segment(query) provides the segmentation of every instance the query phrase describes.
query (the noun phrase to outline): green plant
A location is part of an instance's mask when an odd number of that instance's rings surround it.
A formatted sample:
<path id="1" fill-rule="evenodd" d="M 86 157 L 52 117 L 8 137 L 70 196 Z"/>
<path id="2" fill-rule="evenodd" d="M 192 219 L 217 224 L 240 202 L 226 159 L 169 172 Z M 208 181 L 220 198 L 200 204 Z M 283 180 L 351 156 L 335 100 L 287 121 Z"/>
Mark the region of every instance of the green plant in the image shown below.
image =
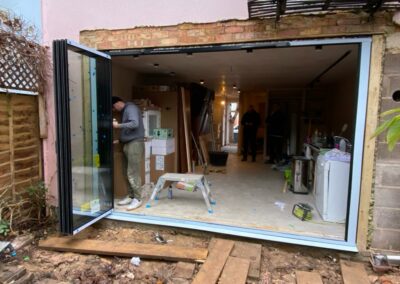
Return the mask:
<path id="1" fill-rule="evenodd" d="M 29 196 L 31 202 L 34 208 L 36 209 L 37 213 L 37 218 L 40 224 L 42 217 L 45 217 L 45 211 L 47 204 L 47 195 L 48 189 L 43 181 L 41 181 L 36 184 L 29 187 L 26 190 Z"/>
<path id="2" fill-rule="evenodd" d="M 10 231 L 9 223 L 5 220 L 0 220 L 0 235 L 7 236 Z"/>
<path id="3" fill-rule="evenodd" d="M 378 127 L 375 131 L 373 135 L 373 137 L 375 137 L 386 131 L 386 143 L 387 141 L 389 151 L 393 150 L 396 144 L 400 139 L 400 108 L 396 108 L 385 112 L 381 114 L 381 117 L 385 117 L 393 114 L 397 114 L 392 117 L 386 120 L 380 125 Z"/>

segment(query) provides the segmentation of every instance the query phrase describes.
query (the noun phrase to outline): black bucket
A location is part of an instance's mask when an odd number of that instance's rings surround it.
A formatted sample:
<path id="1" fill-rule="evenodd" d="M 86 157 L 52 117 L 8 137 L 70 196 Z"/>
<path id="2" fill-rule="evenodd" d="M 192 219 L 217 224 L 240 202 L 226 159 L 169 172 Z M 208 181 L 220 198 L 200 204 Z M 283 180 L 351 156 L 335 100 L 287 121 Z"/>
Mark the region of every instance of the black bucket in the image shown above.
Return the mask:
<path id="1" fill-rule="evenodd" d="M 228 153 L 227 152 L 217 151 L 211 151 L 210 150 L 209 155 L 210 164 L 214 166 L 226 166 L 228 155 Z"/>

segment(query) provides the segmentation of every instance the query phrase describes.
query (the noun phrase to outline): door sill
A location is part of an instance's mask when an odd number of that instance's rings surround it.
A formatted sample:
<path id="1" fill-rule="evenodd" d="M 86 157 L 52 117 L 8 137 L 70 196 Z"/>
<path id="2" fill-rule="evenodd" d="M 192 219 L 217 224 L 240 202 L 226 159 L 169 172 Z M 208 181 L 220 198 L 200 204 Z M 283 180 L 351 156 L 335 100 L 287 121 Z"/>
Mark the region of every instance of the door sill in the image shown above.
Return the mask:
<path id="1" fill-rule="evenodd" d="M 351 244 L 345 241 L 334 240 L 314 237 L 303 236 L 294 234 L 274 232 L 268 230 L 256 229 L 232 226 L 220 224 L 186 220 L 166 217 L 158 217 L 139 214 L 112 211 L 114 212 L 105 218 L 113 220 L 132 222 L 146 224 L 181 228 L 197 230 L 223 234 L 228 235 L 278 242 L 291 244 L 330 249 L 352 252 L 359 252 L 355 244 Z"/>

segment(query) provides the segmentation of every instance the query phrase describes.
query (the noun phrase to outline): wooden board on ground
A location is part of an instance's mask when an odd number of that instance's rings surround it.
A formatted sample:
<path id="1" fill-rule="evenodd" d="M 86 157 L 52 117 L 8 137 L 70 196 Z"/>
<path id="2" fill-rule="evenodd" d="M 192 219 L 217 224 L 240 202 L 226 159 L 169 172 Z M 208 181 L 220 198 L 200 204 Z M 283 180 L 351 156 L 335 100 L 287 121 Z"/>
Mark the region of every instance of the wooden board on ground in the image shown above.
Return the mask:
<path id="1" fill-rule="evenodd" d="M 246 282 L 249 269 L 250 265 L 250 260 L 242 258 L 232 257 L 228 257 L 228 258 L 225 265 L 218 283 L 221 284 L 233 284 L 231 283 L 240 284 L 245 284 Z"/>
<path id="2" fill-rule="evenodd" d="M 0 266 L 0 283 L 9 283 L 17 280 L 26 275 L 26 270 L 24 267 L 20 266 L 10 267 L 12 266 Z"/>
<path id="3" fill-rule="evenodd" d="M 250 268 L 248 273 L 248 277 L 253 280 L 255 279 L 259 279 L 260 275 L 262 245 L 247 242 L 235 241 L 235 244 L 230 256 L 247 259 L 250 260 Z M 216 239 L 211 239 L 208 250 L 211 251 L 215 245 Z"/>
<path id="4" fill-rule="evenodd" d="M 131 257 L 135 256 L 147 259 L 158 259 L 176 261 L 180 261 L 193 262 L 197 261 L 202 262 L 207 258 L 208 250 L 201 248 L 194 248 L 165 245 L 144 244 L 125 242 L 111 242 L 95 240 L 76 239 L 65 237 L 52 237 L 39 242 L 39 248 L 52 250 L 91 254 Z"/>
<path id="5" fill-rule="evenodd" d="M 259 279 L 260 275 L 262 245 L 252 243 L 236 241 L 235 244 L 233 251 L 231 252 L 231 256 L 236 257 L 242 258 L 250 260 L 250 267 L 248 275 L 251 278 Z"/>
<path id="6" fill-rule="evenodd" d="M 297 284 L 323 284 L 320 274 L 316 272 L 298 271 L 296 271 L 296 280 Z"/>
<path id="7" fill-rule="evenodd" d="M 360 263 L 342 260 L 341 259 L 340 263 L 343 280 L 344 284 L 350 284 L 369 283 L 369 279 L 368 275 L 365 269 L 364 264 Z"/>
<path id="8" fill-rule="evenodd" d="M 192 284 L 216 284 L 225 264 L 234 246 L 234 242 L 229 240 L 217 239 L 214 244 L 212 249 L 209 251 L 209 255 L 207 259 L 194 279 Z"/>

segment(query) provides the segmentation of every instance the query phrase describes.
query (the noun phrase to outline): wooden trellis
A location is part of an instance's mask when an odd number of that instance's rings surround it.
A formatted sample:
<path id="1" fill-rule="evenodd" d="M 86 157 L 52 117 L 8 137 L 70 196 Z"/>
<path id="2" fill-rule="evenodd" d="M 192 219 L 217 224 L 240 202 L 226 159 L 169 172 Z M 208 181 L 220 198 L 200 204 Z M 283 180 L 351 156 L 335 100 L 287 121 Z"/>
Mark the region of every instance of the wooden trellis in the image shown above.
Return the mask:
<path id="1" fill-rule="evenodd" d="M 37 67 L 39 62 L 30 54 L 41 47 L 32 43 L 9 36 L 7 37 L 2 37 L 2 41 L 0 52 L 0 88 L 11 90 L 19 90 L 35 92 L 39 92 L 39 76 Z"/>
<path id="2" fill-rule="evenodd" d="M 248 0 L 248 4 L 249 18 L 275 18 L 277 22 L 282 16 L 298 14 L 305 14 L 348 10 L 346 11 L 364 10 L 372 15 L 379 9 L 394 9 L 400 7 L 400 1 L 396 0 Z"/>

